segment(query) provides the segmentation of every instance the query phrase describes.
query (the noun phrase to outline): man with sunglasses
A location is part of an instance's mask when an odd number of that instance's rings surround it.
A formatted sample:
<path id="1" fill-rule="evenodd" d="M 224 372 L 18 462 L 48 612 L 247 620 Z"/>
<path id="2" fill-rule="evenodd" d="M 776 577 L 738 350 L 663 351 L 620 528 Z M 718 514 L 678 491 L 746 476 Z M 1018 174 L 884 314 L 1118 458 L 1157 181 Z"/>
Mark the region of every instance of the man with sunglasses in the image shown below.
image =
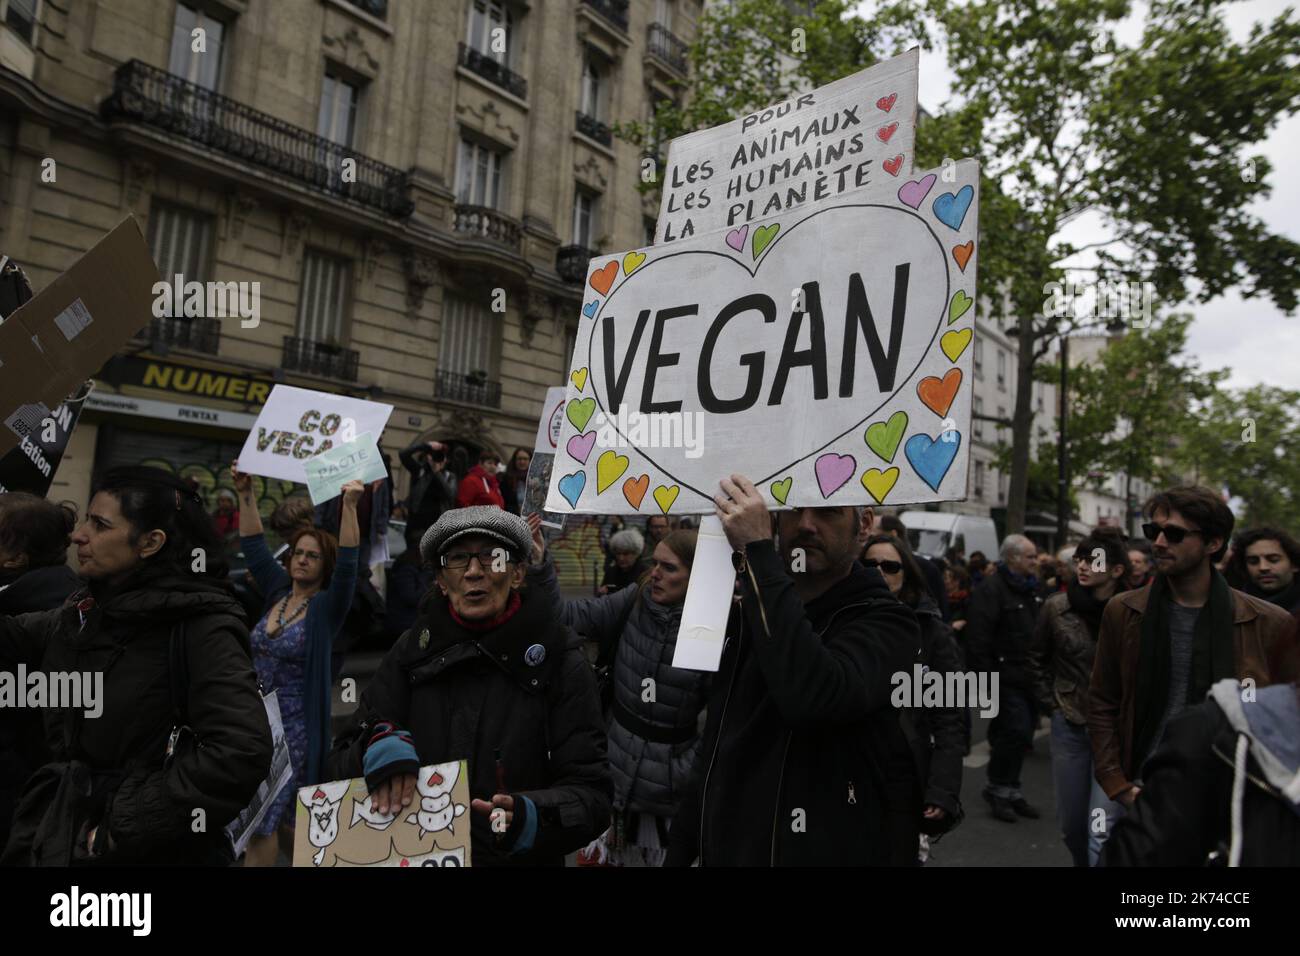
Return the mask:
<path id="1" fill-rule="evenodd" d="M 1102 620 L 1090 688 L 1091 706 L 1088 716 L 1096 779 L 1108 800 L 1104 833 L 1091 828 L 1090 858 L 1094 864 L 1114 822 L 1141 795 L 1143 762 L 1159 747 L 1171 718 L 1203 700 L 1213 683 L 1228 678 L 1252 681 L 1255 688 L 1295 679 L 1297 668 L 1295 621 L 1275 606 L 1232 589 L 1212 565 L 1225 554 L 1235 519 L 1219 495 L 1204 487 L 1184 486 L 1154 495 L 1145 507 L 1144 535 L 1152 544 L 1155 574 L 1150 587 L 1126 592 L 1109 603 Z"/>

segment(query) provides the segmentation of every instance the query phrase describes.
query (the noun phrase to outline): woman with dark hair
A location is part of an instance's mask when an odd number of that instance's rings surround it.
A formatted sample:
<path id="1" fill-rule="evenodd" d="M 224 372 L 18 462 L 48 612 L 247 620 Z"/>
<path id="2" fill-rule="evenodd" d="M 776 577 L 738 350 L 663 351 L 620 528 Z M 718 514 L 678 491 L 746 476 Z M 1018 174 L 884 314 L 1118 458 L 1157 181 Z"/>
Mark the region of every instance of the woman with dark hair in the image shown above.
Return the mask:
<path id="1" fill-rule="evenodd" d="M 1090 805 L 1092 800 L 1106 800 L 1093 779 L 1092 753 L 1087 726 L 1090 683 L 1102 615 L 1112 595 L 1125 590 L 1130 568 L 1126 538 L 1118 527 L 1097 526 L 1074 550 L 1075 575 L 1064 592 L 1049 596 L 1040 612 L 1030 650 L 1029 667 L 1040 712 L 1051 714 L 1051 750 L 1058 824 L 1075 866 L 1089 866 Z"/>
<path id="2" fill-rule="evenodd" d="M 963 754 L 968 750 L 969 733 L 962 707 L 904 709 L 902 713 L 904 730 L 918 755 L 918 775 L 923 784 L 923 807 L 920 824 L 922 838 L 939 837 L 959 824 L 963 816 L 960 798 Z M 925 670 L 942 675 L 961 671 L 959 652 L 951 628 L 944 623 L 921 570 L 904 539 L 887 534 L 877 534 L 868 539 L 865 546 L 863 564 L 880 572 L 891 592 L 899 601 L 914 611 L 921 629 L 921 642 L 910 680 L 917 680 Z M 899 859 L 908 859 L 908 848 L 902 848 Z"/>
<path id="3" fill-rule="evenodd" d="M 283 566 L 274 560 L 265 542 L 262 525 L 253 494 L 251 477 L 237 471 L 237 461 L 230 471 L 241 499 L 240 518 L 241 546 L 260 591 L 268 597 L 265 612 L 252 631 L 254 662 L 264 693 L 275 689 L 295 778 L 279 792 L 246 849 L 245 866 L 274 866 L 281 848 L 291 857 L 294 825 L 293 804 L 298 788 L 322 781 L 330 740 L 331 651 L 352 603 L 356 580 L 360 535 L 356 504 L 365 488 L 359 480 L 344 484 L 339 538 L 314 527 L 299 525 L 290 531 Z"/>
<path id="4" fill-rule="evenodd" d="M 78 578 L 65 562 L 71 534 L 76 524 L 76 512 L 68 505 L 58 505 L 26 492 L 0 493 L 0 615 L 16 615 L 58 608 L 79 585 Z M 44 745 L 40 711 L 13 707 L 0 710 L 0 850 L 6 844 L 17 795 L 31 774 L 49 759 Z"/>
<path id="5" fill-rule="evenodd" d="M 668 827 L 677 810 L 699 750 L 710 682 L 708 673 L 671 666 L 696 545 L 696 531 L 671 531 L 654 549 L 652 566 L 637 583 L 605 596 L 564 601 L 560 594 L 554 565 L 548 554 L 540 568 L 529 572 L 528 582 L 550 595 L 564 622 L 602 648 L 597 664 L 609 667 L 609 716 L 607 745 L 614 786 L 614 825 L 579 854 L 578 865 L 662 865 L 668 846 Z M 540 534 L 535 531 L 535 550 L 542 549 Z M 529 522 L 536 528 L 541 523 L 532 515 Z M 646 688 L 655 688 L 647 701 Z M 628 530 L 614 535 L 637 534 Z"/>
<path id="6" fill-rule="evenodd" d="M 608 825 L 610 788 L 595 683 L 579 642 L 559 618 L 551 597 L 522 587 L 529 554 L 534 548 L 528 521 L 491 505 L 449 510 L 425 534 L 420 544 L 424 559 L 437 568 L 436 584 L 413 627 L 392 647 L 360 699 L 353 733 L 341 736 L 328 766 L 334 778 L 366 777 L 373 812 L 383 817 L 421 801 L 426 782 L 416 780 L 417 769 L 432 764 L 467 759 L 472 813 L 468 815 L 474 867 L 519 864 L 564 865 L 564 855 L 585 845 Z"/>
<path id="7" fill-rule="evenodd" d="M 505 510 L 520 515 L 527 491 L 527 478 L 532 456 L 531 450 L 518 446 L 512 454 L 506 472 L 501 476 L 500 485 L 505 504 Z"/>
<path id="8" fill-rule="evenodd" d="M 88 862 L 226 865 L 233 860 L 224 826 L 248 804 L 270 768 L 272 739 L 249 656 L 247 631 L 227 581 L 219 543 L 200 497 L 172 473 L 149 467 L 124 467 L 108 471 L 95 482 L 85 518 L 72 538 L 85 585 L 60 608 L 17 618 L 0 615 L 0 671 L 18 666 L 79 676 L 80 698 L 48 701 L 42 713 L 53 760 L 30 778 L 18 805 L 3 863 L 64 866 Z"/>

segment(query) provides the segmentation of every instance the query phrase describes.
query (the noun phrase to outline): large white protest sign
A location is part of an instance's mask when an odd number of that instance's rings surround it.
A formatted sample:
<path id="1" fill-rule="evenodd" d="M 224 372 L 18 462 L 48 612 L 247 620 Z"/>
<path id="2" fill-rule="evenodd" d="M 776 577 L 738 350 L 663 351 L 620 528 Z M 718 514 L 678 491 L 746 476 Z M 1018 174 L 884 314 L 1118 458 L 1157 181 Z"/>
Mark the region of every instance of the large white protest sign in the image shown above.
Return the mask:
<path id="1" fill-rule="evenodd" d="M 916 120 L 919 50 L 914 50 L 771 107 L 718 126 L 674 139 L 668 149 L 655 244 L 696 237 L 722 229 L 732 230 L 727 240 L 737 250 L 758 240 L 747 224 L 888 182 L 899 183 L 912 172 Z"/>
<path id="2" fill-rule="evenodd" d="M 592 260 L 572 364 L 569 394 L 546 508 L 563 513 L 709 513 L 720 478 L 738 471 L 756 482 L 771 507 L 917 503 L 965 497 L 978 227 L 978 163 L 967 159 L 839 205 L 792 213 L 760 224 L 761 244 L 736 250 L 720 234 Z"/>
<path id="3" fill-rule="evenodd" d="M 239 454 L 239 468 L 244 473 L 302 483 L 308 483 L 304 462 L 322 452 L 355 440 L 365 433 L 380 436 L 393 409 L 392 405 L 277 384 L 272 390 Z"/>

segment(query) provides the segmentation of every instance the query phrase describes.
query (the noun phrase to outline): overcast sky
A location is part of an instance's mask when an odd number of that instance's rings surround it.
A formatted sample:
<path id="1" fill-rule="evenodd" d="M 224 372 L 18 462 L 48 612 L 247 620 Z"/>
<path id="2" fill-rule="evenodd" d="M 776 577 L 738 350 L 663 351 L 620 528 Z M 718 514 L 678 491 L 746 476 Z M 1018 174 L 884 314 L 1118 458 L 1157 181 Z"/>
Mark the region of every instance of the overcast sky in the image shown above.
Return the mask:
<path id="1" fill-rule="evenodd" d="M 1206 368 L 1230 368 L 1232 373 L 1226 384 L 1237 389 L 1261 383 L 1300 390 L 1300 312 L 1289 318 L 1266 299 L 1245 300 L 1232 292 L 1206 304 L 1189 304 L 1180 309 L 1196 316 L 1189 333 L 1189 351 Z M 1269 178 L 1273 194 L 1251 208 L 1273 230 L 1296 240 L 1300 226 L 1300 176 L 1288 175 L 1300 150 L 1300 117 L 1294 116 L 1279 124 L 1259 149 L 1274 166 Z M 944 51 L 922 52 L 919 85 L 920 105 L 934 113 L 950 97 L 954 76 L 948 68 Z M 1286 8 L 1288 0 L 1248 0 L 1230 5 L 1225 13 L 1235 40 L 1244 41 L 1253 22 L 1272 20 Z M 1072 223 L 1065 235 L 1080 244 L 1105 238 L 1099 217 L 1089 216 Z M 1140 7 L 1120 31 L 1121 40 L 1130 44 L 1140 38 L 1144 9 Z M 864 2 L 861 12 L 867 16 L 877 4 Z"/>

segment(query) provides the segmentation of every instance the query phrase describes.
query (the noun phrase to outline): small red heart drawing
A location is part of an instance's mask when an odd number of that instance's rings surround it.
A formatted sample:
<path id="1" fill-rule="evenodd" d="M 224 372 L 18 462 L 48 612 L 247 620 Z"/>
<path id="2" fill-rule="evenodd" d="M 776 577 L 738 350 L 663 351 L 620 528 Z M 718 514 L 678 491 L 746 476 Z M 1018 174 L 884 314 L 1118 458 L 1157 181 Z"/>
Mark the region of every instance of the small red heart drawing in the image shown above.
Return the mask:
<path id="1" fill-rule="evenodd" d="M 313 800 L 320 799 L 327 799 L 327 795 L 322 789 L 318 788 L 313 794 Z"/>
<path id="2" fill-rule="evenodd" d="M 883 111 L 889 112 L 897 99 L 897 93 L 892 93 L 887 96 L 881 98 L 876 101 L 877 107 Z"/>
<path id="3" fill-rule="evenodd" d="M 899 124 L 895 122 L 881 128 L 877 130 L 876 135 L 879 140 L 887 143 L 897 129 Z"/>
<path id="4" fill-rule="evenodd" d="M 904 158 L 901 153 L 890 159 L 884 160 L 882 165 L 886 172 L 893 176 L 897 176 L 901 169 L 902 163 Z"/>
<path id="5" fill-rule="evenodd" d="M 431 775 L 427 781 L 428 785 L 434 787 L 439 786 L 444 783 L 444 778 L 436 769 Z"/>
<path id="6" fill-rule="evenodd" d="M 958 391 L 962 378 L 961 369 L 954 368 L 948 371 L 942 379 L 932 376 L 925 377 L 917 384 L 917 393 L 923 403 L 941 418 L 945 417 Z"/>
<path id="7" fill-rule="evenodd" d="M 612 260 L 604 267 L 593 274 L 590 279 L 590 285 L 598 292 L 603 295 L 608 293 L 617 275 L 619 266 L 617 260 Z"/>

